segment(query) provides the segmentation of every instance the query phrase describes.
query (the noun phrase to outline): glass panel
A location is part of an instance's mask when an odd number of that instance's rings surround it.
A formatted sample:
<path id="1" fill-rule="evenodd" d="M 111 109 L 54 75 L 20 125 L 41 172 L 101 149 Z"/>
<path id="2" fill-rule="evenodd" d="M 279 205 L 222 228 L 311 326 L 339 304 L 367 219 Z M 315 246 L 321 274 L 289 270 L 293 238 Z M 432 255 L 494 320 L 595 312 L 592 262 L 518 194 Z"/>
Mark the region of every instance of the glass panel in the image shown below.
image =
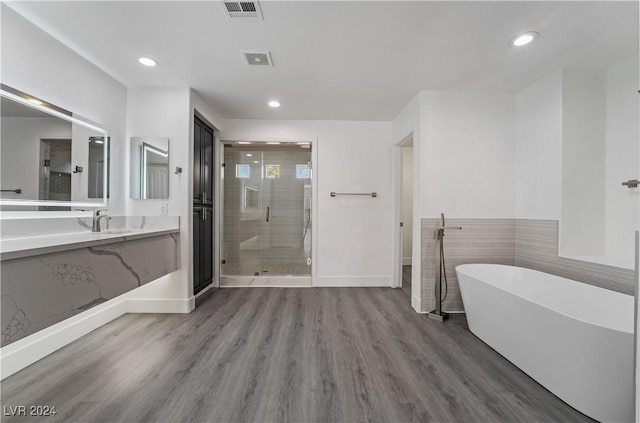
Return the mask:
<path id="1" fill-rule="evenodd" d="M 311 154 L 309 149 L 302 151 L 289 147 L 280 147 L 265 151 L 246 149 L 240 150 L 236 146 L 224 148 L 224 198 L 222 276 L 311 275 L 311 180 L 312 174 L 310 166 Z"/>
<path id="2" fill-rule="evenodd" d="M 311 176 L 307 165 L 311 159 L 311 154 L 309 150 L 301 151 L 297 150 L 263 151 L 266 177 L 263 182 L 262 202 L 266 212 L 268 207 L 269 218 L 263 220 L 263 264 L 262 275 L 309 275 L 311 270 L 310 260 L 311 256 Z M 304 173 L 300 168 L 301 163 L 308 171 Z"/>
<path id="3" fill-rule="evenodd" d="M 224 147 L 224 196 L 222 270 L 222 275 L 253 276 L 261 274 L 262 270 L 262 229 L 263 211 L 261 194 L 262 186 L 262 166 L 261 153 L 254 151 L 242 151 L 235 147 Z"/>

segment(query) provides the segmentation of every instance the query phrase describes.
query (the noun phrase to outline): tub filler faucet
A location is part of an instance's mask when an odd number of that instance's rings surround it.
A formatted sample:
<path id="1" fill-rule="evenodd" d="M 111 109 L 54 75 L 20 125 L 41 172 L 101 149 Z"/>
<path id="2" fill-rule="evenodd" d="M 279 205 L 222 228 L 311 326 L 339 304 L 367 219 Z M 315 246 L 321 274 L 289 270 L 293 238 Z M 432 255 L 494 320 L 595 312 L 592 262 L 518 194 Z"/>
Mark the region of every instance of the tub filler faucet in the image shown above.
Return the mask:
<path id="1" fill-rule="evenodd" d="M 93 215 L 93 219 L 92 232 L 101 232 L 101 220 L 104 219 L 111 220 L 111 217 L 105 214 L 100 214 L 100 213 L 108 210 L 95 210 Z"/>
<path id="2" fill-rule="evenodd" d="M 442 301 L 444 300 L 442 297 L 442 278 L 444 274 L 446 292 L 448 288 L 446 273 L 443 244 L 443 239 L 445 235 L 445 230 L 462 230 L 462 227 L 458 226 L 445 226 L 445 220 L 444 213 L 441 213 L 441 219 L 434 233 L 434 237 L 436 241 L 435 246 L 435 309 L 428 313 L 429 318 L 442 322 L 448 318 L 449 314 L 442 311 Z"/>

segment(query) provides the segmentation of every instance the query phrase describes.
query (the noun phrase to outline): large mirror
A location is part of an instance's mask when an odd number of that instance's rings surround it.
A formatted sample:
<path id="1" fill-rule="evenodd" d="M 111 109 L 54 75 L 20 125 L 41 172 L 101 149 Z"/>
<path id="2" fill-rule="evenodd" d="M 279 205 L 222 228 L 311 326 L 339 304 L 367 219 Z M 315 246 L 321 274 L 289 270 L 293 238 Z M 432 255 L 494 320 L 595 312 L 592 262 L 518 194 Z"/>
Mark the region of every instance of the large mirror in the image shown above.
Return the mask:
<path id="1" fill-rule="evenodd" d="M 0 89 L 1 140 L 0 147 L 1 164 L 0 179 L 0 205 L 4 211 L 37 207 L 42 210 L 78 207 L 105 207 L 107 199 L 108 175 L 108 135 L 106 130 L 91 122 L 34 96 L 3 85 Z M 98 148 L 90 149 L 91 139 L 102 140 Z M 98 185 L 102 188 L 92 190 L 88 187 Z M 96 168 L 98 162 L 103 164 Z"/>
<path id="2" fill-rule="evenodd" d="M 169 198 L 169 139 L 160 137 L 131 137 L 130 142 L 130 195 L 132 199 L 165 199 Z"/>

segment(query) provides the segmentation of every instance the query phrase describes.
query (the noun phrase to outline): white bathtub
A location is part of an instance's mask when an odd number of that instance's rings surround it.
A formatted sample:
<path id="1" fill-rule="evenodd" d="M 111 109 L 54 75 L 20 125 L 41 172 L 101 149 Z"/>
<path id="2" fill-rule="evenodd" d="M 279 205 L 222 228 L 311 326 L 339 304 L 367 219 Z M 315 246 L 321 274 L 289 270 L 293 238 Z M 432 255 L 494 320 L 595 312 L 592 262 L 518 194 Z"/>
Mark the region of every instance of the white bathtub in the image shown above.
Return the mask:
<path id="1" fill-rule="evenodd" d="M 602 422 L 633 422 L 633 297 L 529 269 L 494 264 L 467 264 L 457 266 L 456 269 L 470 331 L 562 400 L 586 415 Z"/>

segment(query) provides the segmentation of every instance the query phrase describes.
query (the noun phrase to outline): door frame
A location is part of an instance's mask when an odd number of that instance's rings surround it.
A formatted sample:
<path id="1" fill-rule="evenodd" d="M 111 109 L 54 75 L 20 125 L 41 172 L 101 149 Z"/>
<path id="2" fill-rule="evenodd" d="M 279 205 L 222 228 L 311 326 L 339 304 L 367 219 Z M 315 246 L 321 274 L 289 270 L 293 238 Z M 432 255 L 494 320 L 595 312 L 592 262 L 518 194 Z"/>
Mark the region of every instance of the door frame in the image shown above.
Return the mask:
<path id="1" fill-rule="evenodd" d="M 421 313 L 421 297 L 422 293 L 421 280 L 421 220 L 419 214 L 420 207 L 419 184 L 419 146 L 416 134 L 418 134 L 416 127 L 393 146 L 394 185 L 395 191 L 394 217 L 393 224 L 395 250 L 394 259 L 394 280 L 393 287 L 402 288 L 402 229 L 399 224 L 403 219 L 402 206 L 402 181 L 403 177 L 402 158 L 402 147 L 409 139 L 413 139 L 413 155 L 412 190 L 413 194 L 412 203 L 412 243 L 411 306 L 416 312 Z"/>
<path id="2" fill-rule="evenodd" d="M 318 177 L 318 138 L 311 139 L 268 137 L 237 136 L 239 137 L 224 137 L 224 139 L 215 136 L 214 142 L 215 146 L 213 151 L 217 152 L 215 165 L 219 173 L 215 187 L 217 192 L 214 209 L 218 217 L 215 223 L 216 230 L 214 236 L 214 244 L 217 252 L 215 265 L 217 278 L 216 281 L 216 286 L 220 286 L 219 276 L 220 278 L 223 241 L 222 231 L 224 219 L 224 171 L 222 164 L 225 142 L 234 142 L 243 141 L 267 145 L 268 142 L 295 143 L 300 142 L 309 143 L 311 146 L 312 177 L 311 178 L 311 219 L 312 223 L 311 228 L 312 244 L 311 259 L 311 287 L 316 286 L 318 263 Z"/>

